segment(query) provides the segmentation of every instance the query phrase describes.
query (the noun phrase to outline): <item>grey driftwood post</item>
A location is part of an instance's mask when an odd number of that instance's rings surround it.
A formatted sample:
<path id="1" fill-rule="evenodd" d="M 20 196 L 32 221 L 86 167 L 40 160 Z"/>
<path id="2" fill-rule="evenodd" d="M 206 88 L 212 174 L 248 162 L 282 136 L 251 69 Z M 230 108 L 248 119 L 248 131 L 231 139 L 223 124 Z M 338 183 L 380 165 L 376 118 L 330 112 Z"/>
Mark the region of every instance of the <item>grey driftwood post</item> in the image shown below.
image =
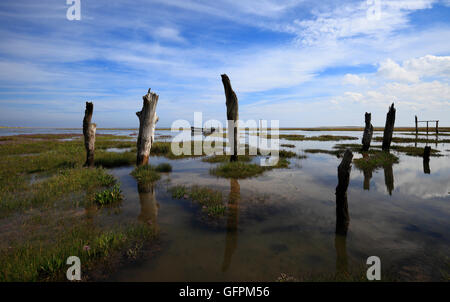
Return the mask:
<path id="1" fill-rule="evenodd" d="M 367 113 L 366 111 L 365 116 L 365 127 L 363 135 L 362 142 L 363 148 L 362 146 L 362 151 L 367 151 L 369 150 L 372 137 L 373 133 L 373 126 L 371 123 L 371 113 Z"/>
<path id="2" fill-rule="evenodd" d="M 86 102 L 86 106 L 85 113 L 83 121 L 83 129 L 84 141 L 86 152 L 86 161 L 84 165 L 88 167 L 93 167 L 94 165 L 95 138 L 96 130 L 96 124 L 91 122 L 93 113 L 93 102 Z"/>
<path id="3" fill-rule="evenodd" d="M 156 108 L 159 96 L 155 93 L 151 92 L 151 89 L 149 89 L 147 94 L 143 96 L 143 106 L 141 111 L 136 113 L 139 120 L 139 131 L 137 143 L 137 159 L 136 166 L 147 165 L 150 154 L 151 147 L 153 143 L 154 139 L 154 133 L 157 122 L 159 118 L 156 114 Z"/>
<path id="4" fill-rule="evenodd" d="M 348 188 L 351 169 L 351 165 L 353 154 L 348 148 L 345 152 L 341 163 L 338 167 L 338 184 L 336 188 L 336 233 L 344 235 L 346 234 L 348 225 L 350 220 L 348 212 L 347 193 L 347 188 Z"/>
<path id="5" fill-rule="evenodd" d="M 237 161 L 238 157 L 237 158 L 238 150 L 239 139 L 238 122 L 239 117 L 238 110 L 238 100 L 236 95 L 231 86 L 230 79 L 226 74 L 222 74 L 221 76 L 224 88 L 226 99 L 227 112 L 228 130 L 229 136 L 230 148 L 232 148 L 232 153 L 230 161 Z"/>
<path id="6" fill-rule="evenodd" d="M 387 151 L 390 149 L 390 144 L 391 144 L 394 127 L 396 110 L 394 107 L 394 103 L 392 103 L 387 114 L 386 121 L 383 138 L 382 150 Z"/>

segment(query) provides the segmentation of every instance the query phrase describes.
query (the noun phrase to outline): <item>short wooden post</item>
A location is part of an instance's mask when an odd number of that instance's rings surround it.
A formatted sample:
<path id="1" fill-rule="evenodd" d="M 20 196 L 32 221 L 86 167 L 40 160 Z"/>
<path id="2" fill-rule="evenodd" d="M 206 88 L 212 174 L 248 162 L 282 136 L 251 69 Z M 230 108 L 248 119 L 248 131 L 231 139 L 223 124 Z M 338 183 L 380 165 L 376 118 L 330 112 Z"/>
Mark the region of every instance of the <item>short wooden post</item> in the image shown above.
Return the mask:
<path id="1" fill-rule="evenodd" d="M 372 137 L 373 133 L 373 126 L 371 123 L 371 113 L 367 113 L 366 111 L 365 116 L 365 127 L 363 135 L 362 142 L 363 148 L 362 146 L 362 151 L 367 151 L 369 150 Z"/>
<path id="2" fill-rule="evenodd" d="M 351 165 L 353 154 L 348 148 L 344 154 L 341 162 L 338 168 L 338 184 L 336 188 L 336 233 L 344 235 L 347 233 L 347 228 L 350 220 L 348 212 L 347 194 L 347 190 L 349 183 L 351 169 Z"/>
<path id="3" fill-rule="evenodd" d="M 86 152 L 86 161 L 84 166 L 93 167 L 94 165 L 95 140 L 96 130 L 96 124 L 91 122 L 93 113 L 93 102 L 86 102 L 85 115 L 83 121 L 83 129 L 84 141 Z"/>
<path id="4" fill-rule="evenodd" d="M 438 127 L 439 129 L 438 125 L 439 121 L 437 119 L 436 124 L 436 134 L 440 133 L 439 132 L 439 130 Z"/>
<path id="5" fill-rule="evenodd" d="M 226 74 L 222 74 L 221 76 L 224 88 L 226 99 L 227 112 L 228 130 L 230 148 L 232 148 L 232 153 L 230 161 L 237 161 L 238 157 L 237 158 L 239 141 L 238 121 L 239 117 L 238 110 L 238 100 L 236 95 L 231 86 L 230 79 Z"/>
<path id="6" fill-rule="evenodd" d="M 415 124 L 416 134 L 418 134 L 418 119 L 416 115 L 415 117 Z"/>
<path id="7" fill-rule="evenodd" d="M 385 125 L 383 139 L 382 150 L 387 151 L 390 149 L 390 144 L 391 144 L 394 127 L 396 110 L 394 107 L 394 103 L 392 103 L 387 114 L 386 123 Z"/>
<path id="8" fill-rule="evenodd" d="M 154 133 L 156 124 L 159 119 L 156 113 L 156 108 L 159 96 L 155 93 L 151 92 L 151 89 L 149 89 L 147 94 L 143 96 L 143 106 L 141 111 L 136 113 L 140 123 L 139 127 L 139 131 L 137 143 L 137 157 L 136 166 L 147 165 L 150 154 L 151 147 L 153 143 L 154 139 Z"/>

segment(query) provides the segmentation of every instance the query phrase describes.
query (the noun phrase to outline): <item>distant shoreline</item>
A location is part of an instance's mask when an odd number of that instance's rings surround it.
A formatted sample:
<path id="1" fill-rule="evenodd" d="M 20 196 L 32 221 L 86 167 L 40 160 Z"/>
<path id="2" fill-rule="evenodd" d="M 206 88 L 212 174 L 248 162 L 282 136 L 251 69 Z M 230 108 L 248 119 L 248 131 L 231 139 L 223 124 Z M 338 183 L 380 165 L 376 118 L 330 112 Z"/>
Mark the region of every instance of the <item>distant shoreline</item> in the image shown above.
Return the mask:
<path id="1" fill-rule="evenodd" d="M 316 131 L 363 131 L 365 127 L 355 126 L 345 126 L 341 127 L 291 127 L 279 128 L 279 130 Z M 18 127 L 0 126 L 0 129 L 46 129 L 69 130 L 82 130 L 82 128 L 70 128 L 48 127 Z M 138 131 L 138 128 L 97 128 L 97 130 L 121 130 Z M 395 127 L 393 131 L 415 131 L 415 127 Z M 439 132 L 450 132 L 450 127 L 439 127 Z M 374 127 L 374 131 L 383 131 L 385 127 Z M 435 133 L 435 127 L 429 127 L 429 133 Z M 421 132 L 426 132 L 426 127 L 420 127 L 419 130 Z M 171 128 L 156 128 L 156 130 L 171 130 Z M 257 130 L 257 128 L 251 128 L 247 130 Z M 267 128 L 267 130 L 271 131 L 271 128 Z M 184 130 L 190 130 L 188 127 Z M 223 129 L 226 130 L 226 128 Z"/>

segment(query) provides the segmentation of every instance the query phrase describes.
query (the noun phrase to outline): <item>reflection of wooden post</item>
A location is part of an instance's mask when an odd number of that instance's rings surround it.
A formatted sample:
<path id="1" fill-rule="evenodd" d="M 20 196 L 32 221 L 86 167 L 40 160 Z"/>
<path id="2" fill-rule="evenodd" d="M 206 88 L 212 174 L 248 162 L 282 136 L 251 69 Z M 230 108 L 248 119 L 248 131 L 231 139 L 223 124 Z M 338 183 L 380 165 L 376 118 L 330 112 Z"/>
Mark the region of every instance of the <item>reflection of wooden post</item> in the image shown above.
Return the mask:
<path id="1" fill-rule="evenodd" d="M 394 103 L 393 102 L 387 114 L 386 122 L 384 130 L 383 140 L 382 149 L 386 151 L 390 150 L 390 144 L 391 144 L 394 127 L 396 110 L 394 107 Z"/>
<path id="2" fill-rule="evenodd" d="M 394 183 L 393 170 L 393 166 L 391 163 L 390 165 L 386 165 L 383 167 L 384 171 L 384 175 L 386 188 L 389 193 L 389 195 L 392 195 L 392 192 L 394 188 Z"/>
<path id="3" fill-rule="evenodd" d="M 338 167 L 338 184 L 336 188 L 336 218 L 337 216 L 336 225 L 336 233 L 341 234 L 346 234 L 348 224 L 350 219 L 348 214 L 347 195 L 347 189 L 349 184 L 349 180 L 351 169 L 351 164 L 353 156 L 352 152 L 348 148 L 345 152 L 341 163 Z"/>
<path id="4" fill-rule="evenodd" d="M 156 124 L 158 120 L 156 113 L 156 108 L 159 96 L 157 94 L 150 92 L 150 88 L 147 94 L 143 98 L 143 106 L 141 111 L 136 113 L 139 119 L 140 126 L 139 127 L 139 131 L 137 143 L 137 158 L 136 165 L 138 166 L 147 164 L 150 153 L 151 147 L 154 140 L 154 132 Z"/>
<path id="5" fill-rule="evenodd" d="M 430 174 L 430 169 L 429 164 L 431 151 L 431 147 L 430 146 L 426 146 L 424 149 L 423 160 L 423 169 L 425 174 Z"/>
<path id="6" fill-rule="evenodd" d="M 157 229 L 157 219 L 159 208 L 159 203 L 157 202 L 153 183 L 149 183 L 143 184 L 138 183 L 138 190 L 141 209 L 138 218 L 138 220 L 151 225 L 154 225 L 155 229 Z"/>
<path id="7" fill-rule="evenodd" d="M 366 111 L 365 116 L 365 127 L 362 140 L 362 146 L 363 144 L 362 150 L 364 151 L 368 151 L 369 149 L 373 133 L 373 126 L 371 123 L 371 113 L 367 113 Z"/>
<path id="8" fill-rule="evenodd" d="M 240 189 L 240 185 L 236 179 L 230 179 L 230 192 L 227 210 L 227 225 L 226 240 L 224 257 L 224 261 L 222 267 L 223 272 L 227 271 L 231 262 L 232 256 L 237 246 L 238 230 L 239 211 Z"/>
<path id="9" fill-rule="evenodd" d="M 335 244 L 337 260 L 336 261 L 336 269 L 338 274 L 346 274 L 348 270 L 348 266 L 346 246 L 346 236 L 350 219 L 348 211 L 347 192 L 351 169 L 351 164 L 353 156 L 351 151 L 347 149 L 344 154 L 341 164 L 338 167 L 338 184 L 336 188 L 336 213 Z"/>
<path id="10" fill-rule="evenodd" d="M 238 113 L 238 100 L 236 95 L 231 86 L 230 80 L 226 74 L 221 75 L 225 92 L 226 100 L 227 112 L 228 130 L 230 145 L 232 149 L 231 161 L 237 161 L 238 147 L 239 140 L 238 123 L 239 116 Z"/>
<path id="11" fill-rule="evenodd" d="M 85 115 L 83 121 L 83 129 L 84 141 L 86 152 L 86 161 L 84 166 L 93 167 L 94 165 L 95 138 L 96 130 L 96 124 L 91 123 L 93 112 L 93 102 L 86 102 Z"/>

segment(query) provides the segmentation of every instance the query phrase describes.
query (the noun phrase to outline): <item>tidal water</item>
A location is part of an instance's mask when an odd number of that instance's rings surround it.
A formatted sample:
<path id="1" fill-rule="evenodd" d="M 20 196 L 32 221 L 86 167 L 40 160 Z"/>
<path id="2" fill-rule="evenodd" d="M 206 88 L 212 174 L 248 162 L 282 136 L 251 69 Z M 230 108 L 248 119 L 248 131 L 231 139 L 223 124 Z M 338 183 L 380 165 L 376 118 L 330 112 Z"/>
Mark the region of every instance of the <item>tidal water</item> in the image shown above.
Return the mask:
<path id="1" fill-rule="evenodd" d="M 132 219 L 155 224 L 160 233 L 158 251 L 143 259 L 118 269 L 108 280 L 115 281 L 275 281 L 282 272 L 298 279 L 349 271 L 365 273 L 368 256 L 378 256 L 381 260 L 382 278 L 392 275 L 401 280 L 441 280 L 449 263 L 450 245 L 450 144 L 440 143 L 430 145 L 435 149 L 441 149 L 442 157 L 432 157 L 426 170 L 421 158 L 396 153 L 401 161 L 397 164 L 372 171 L 361 171 L 352 166 L 348 191 L 348 210 L 350 218 L 346 236 L 336 234 L 336 203 L 337 167 L 342 160 L 333 155 L 303 153 L 305 149 L 331 149 L 337 143 L 361 143 L 357 141 L 322 142 L 318 141 L 289 141 L 281 139 L 279 144 L 292 144 L 296 147 L 284 149 L 307 155 L 306 159 L 290 159 L 289 169 L 274 169 L 254 178 L 240 180 L 217 178 L 210 175 L 209 170 L 216 165 L 204 162 L 199 158 L 172 160 L 160 157 L 150 157 L 151 164 L 169 162 L 174 170 L 166 174 L 149 190 L 142 192 L 131 175 L 132 167 L 115 168 L 109 171 L 120 181 L 125 198 L 120 214 L 114 215 L 114 219 Z M 167 189 L 175 185 L 200 185 L 221 191 L 230 204 L 225 217 L 218 225 L 210 224 L 207 218 L 202 218 L 201 210 L 187 199 L 173 199 Z M 362 137 L 360 132 L 337 131 L 333 132 L 281 131 L 280 133 L 303 134 L 308 136 L 330 134 Z M 113 134 L 130 135 L 136 131 L 115 129 Z M 157 131 L 155 135 L 177 135 L 168 131 Z M 379 131 L 373 136 L 382 136 Z M 404 136 L 395 132 L 395 136 Z"/>

